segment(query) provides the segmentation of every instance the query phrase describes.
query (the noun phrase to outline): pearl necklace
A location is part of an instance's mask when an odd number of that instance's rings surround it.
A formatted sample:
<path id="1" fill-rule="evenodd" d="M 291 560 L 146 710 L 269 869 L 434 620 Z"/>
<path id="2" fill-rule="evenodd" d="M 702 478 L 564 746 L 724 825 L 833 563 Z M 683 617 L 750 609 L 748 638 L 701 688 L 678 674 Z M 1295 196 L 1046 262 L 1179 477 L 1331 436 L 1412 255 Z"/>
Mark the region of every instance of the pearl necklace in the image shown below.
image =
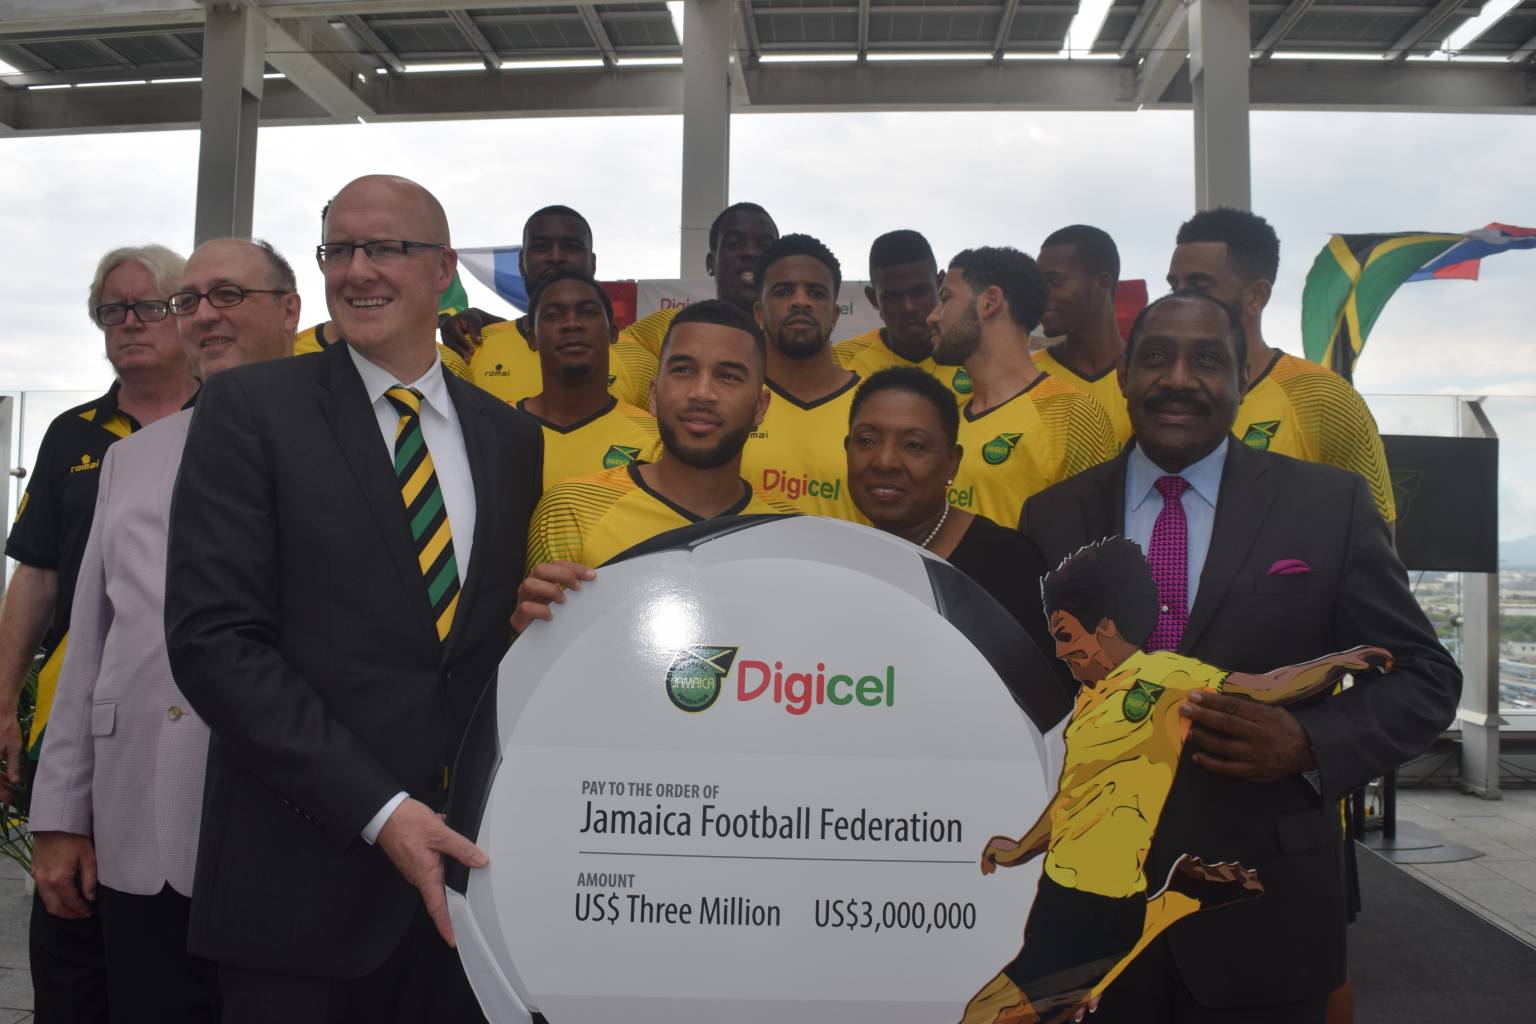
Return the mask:
<path id="1" fill-rule="evenodd" d="M 922 548 L 927 549 L 935 538 L 945 523 L 950 507 L 946 501 L 946 503 L 939 519 L 935 526 L 921 544 Z"/>

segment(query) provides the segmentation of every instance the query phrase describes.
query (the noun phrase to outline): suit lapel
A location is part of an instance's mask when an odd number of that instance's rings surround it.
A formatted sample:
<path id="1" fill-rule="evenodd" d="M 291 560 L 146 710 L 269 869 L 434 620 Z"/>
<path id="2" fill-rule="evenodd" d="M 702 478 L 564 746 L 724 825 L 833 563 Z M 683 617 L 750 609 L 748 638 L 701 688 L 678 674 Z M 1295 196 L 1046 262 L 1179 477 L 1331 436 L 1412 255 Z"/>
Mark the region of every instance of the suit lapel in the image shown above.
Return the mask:
<path id="1" fill-rule="evenodd" d="M 1079 496 L 1084 535 L 1089 543 L 1108 537 L 1124 535 L 1125 480 L 1129 447 L 1103 468 L 1105 472 L 1096 472 L 1092 487 Z"/>
<path id="2" fill-rule="evenodd" d="M 1191 650 L 1221 604 L 1260 532 L 1274 497 L 1274 481 L 1268 465 L 1269 457 L 1253 451 L 1234 439 L 1229 441 L 1217 503 L 1210 545 L 1200 578 L 1198 591 L 1179 648 L 1184 654 Z"/>
<path id="3" fill-rule="evenodd" d="M 379 532 L 421 628 L 437 642 L 431 610 L 405 514 L 401 492 L 372 407 L 345 345 L 333 345 L 319 357 L 327 362 L 319 378 L 321 410 L 363 495 L 364 501 Z"/>
<path id="4" fill-rule="evenodd" d="M 488 575 L 495 555 L 490 549 L 497 525 L 496 497 L 499 487 L 500 460 L 496 456 L 496 438 L 492 423 L 468 392 L 469 386 L 449 375 L 445 369 L 449 392 L 460 421 L 475 497 L 476 515 L 469 563 L 466 567 L 461 596 L 444 652 L 445 660 L 453 654 L 462 635 L 469 611 L 476 607 L 475 593 L 483 587 L 482 578 Z"/>

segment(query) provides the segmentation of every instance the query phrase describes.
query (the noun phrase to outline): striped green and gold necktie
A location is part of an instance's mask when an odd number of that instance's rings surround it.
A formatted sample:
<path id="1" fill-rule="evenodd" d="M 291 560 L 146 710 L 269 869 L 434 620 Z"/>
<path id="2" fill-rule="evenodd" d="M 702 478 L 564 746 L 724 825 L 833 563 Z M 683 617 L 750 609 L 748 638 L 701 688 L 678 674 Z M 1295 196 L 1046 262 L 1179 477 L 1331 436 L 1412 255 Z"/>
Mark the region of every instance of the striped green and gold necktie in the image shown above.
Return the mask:
<path id="1" fill-rule="evenodd" d="M 445 641 L 451 629 L 460 590 L 459 578 L 446 507 L 431 455 L 425 443 L 420 419 L 421 393 L 396 384 L 386 390 L 386 396 L 400 414 L 394 446 L 395 468 L 433 615 L 439 641 Z"/>

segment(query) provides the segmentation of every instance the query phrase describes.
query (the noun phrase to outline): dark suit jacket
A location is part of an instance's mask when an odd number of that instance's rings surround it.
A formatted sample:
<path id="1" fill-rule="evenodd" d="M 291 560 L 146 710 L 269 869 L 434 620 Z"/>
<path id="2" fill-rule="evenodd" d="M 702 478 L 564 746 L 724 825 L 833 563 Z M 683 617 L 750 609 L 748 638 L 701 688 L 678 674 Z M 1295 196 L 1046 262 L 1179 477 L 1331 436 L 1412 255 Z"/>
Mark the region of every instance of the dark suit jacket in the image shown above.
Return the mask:
<path id="1" fill-rule="evenodd" d="M 1298 1001 L 1329 991 L 1345 978 L 1345 902 L 1341 889 L 1339 796 L 1423 752 L 1455 715 L 1462 677 L 1413 597 L 1365 481 L 1353 473 L 1230 444 L 1224 467 L 1211 542 L 1180 652 L 1231 671 L 1263 672 L 1362 644 L 1382 645 L 1395 655 L 1394 672 L 1357 677 L 1354 687 L 1337 696 L 1321 696 L 1292 709 L 1311 740 L 1319 765 L 1322 797 L 1300 776 L 1264 786 L 1214 774 L 1182 761 L 1145 865 L 1150 890 L 1160 889 L 1175 858 L 1189 852 L 1209 862 L 1236 861 L 1257 870 L 1267 892 L 1257 900 L 1196 914 L 1171 928 L 1166 938 L 1184 981 L 1201 1004 L 1233 1008 Z M 1020 526 L 1036 539 L 1051 566 L 1092 540 L 1123 533 L 1126 450 L 1120 457 L 1039 493 L 1025 505 Z M 1276 560 L 1303 559 L 1313 570 L 1307 574 L 1268 576 Z M 1112 986 L 1103 1004 L 1109 1010 L 1116 994 Z"/>
<path id="2" fill-rule="evenodd" d="M 176 487 L 170 522 L 166 607 L 168 652 L 176 682 L 213 731 L 190 930 L 191 952 L 253 969 L 334 978 L 358 977 L 379 966 L 400 940 L 420 898 L 377 849 L 360 838 L 361 829 L 401 789 L 437 808 L 446 803 L 443 782 L 477 699 L 511 642 L 510 619 L 522 570 L 528 521 L 539 494 L 543 440 L 534 420 L 449 375 L 446 380 L 462 427 L 476 500 L 475 533 L 465 583 L 447 643 L 439 644 L 389 453 L 363 386 L 344 344 L 326 351 L 227 371 L 206 383 L 193 420 Z"/>

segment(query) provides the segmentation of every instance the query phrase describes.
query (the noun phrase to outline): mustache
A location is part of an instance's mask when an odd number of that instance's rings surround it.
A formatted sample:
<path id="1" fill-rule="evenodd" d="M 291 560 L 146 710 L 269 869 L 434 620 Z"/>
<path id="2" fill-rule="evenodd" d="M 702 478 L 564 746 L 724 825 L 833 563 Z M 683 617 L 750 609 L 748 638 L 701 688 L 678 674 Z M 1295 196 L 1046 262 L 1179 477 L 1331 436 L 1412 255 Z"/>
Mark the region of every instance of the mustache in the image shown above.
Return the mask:
<path id="1" fill-rule="evenodd" d="M 1166 410 L 1177 409 L 1191 411 L 1201 415 L 1210 415 L 1214 410 L 1212 405 L 1194 392 L 1180 392 L 1166 391 L 1147 399 L 1143 406 L 1150 412 L 1161 412 Z"/>

